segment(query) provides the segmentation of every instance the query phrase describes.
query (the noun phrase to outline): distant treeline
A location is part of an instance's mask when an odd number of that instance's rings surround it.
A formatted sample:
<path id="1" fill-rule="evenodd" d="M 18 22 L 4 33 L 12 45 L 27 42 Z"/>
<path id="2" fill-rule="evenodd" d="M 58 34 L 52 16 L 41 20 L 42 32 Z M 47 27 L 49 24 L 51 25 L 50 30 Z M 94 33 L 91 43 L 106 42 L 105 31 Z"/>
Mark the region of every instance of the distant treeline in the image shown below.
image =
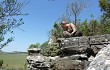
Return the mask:
<path id="1" fill-rule="evenodd" d="M 29 54 L 26 52 L 2 52 L 2 54 Z"/>

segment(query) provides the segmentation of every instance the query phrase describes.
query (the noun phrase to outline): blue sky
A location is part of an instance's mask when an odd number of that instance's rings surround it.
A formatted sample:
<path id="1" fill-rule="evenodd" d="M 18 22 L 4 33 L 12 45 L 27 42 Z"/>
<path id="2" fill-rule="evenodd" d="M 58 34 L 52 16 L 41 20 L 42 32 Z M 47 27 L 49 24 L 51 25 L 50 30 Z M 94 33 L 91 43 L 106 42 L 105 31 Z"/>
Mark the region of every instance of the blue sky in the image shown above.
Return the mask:
<path id="1" fill-rule="evenodd" d="M 14 28 L 14 34 L 8 34 L 7 33 L 6 38 L 13 36 L 11 37 L 15 37 L 13 42 L 12 42 L 6 47 L 1 50 L 8 52 L 17 51 L 27 51 L 27 49 L 29 46 L 29 45 L 37 43 L 41 43 L 41 44 L 46 41 L 48 40 L 49 36 L 49 32 L 53 27 L 55 21 L 64 14 L 68 3 L 69 3 L 70 0 L 57 0 L 53 1 L 43 0 L 30 0 L 29 4 L 23 8 L 22 12 L 24 13 L 28 13 L 30 15 L 24 16 L 20 16 L 18 17 L 23 18 L 24 22 L 24 24 L 18 28 L 20 28 L 20 29 L 16 28 L 15 30 Z M 86 19 L 91 19 L 91 14 L 94 15 L 95 19 L 99 19 L 100 15 L 102 14 L 98 5 L 98 0 L 88 0 L 89 2 L 88 1 L 88 6 L 85 10 L 84 9 L 81 13 L 78 18 L 82 20 L 80 21 L 84 21 Z M 25 31 L 23 31 L 19 30 L 22 29 Z"/>

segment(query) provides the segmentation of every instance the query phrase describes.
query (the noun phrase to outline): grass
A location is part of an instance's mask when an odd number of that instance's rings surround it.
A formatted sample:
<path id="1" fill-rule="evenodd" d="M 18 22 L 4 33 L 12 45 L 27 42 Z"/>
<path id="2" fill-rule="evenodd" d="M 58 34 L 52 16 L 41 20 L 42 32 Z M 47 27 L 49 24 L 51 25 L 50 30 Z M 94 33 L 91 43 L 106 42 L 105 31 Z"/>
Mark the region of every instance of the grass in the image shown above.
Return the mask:
<path id="1" fill-rule="evenodd" d="M 3 61 L 3 67 L 8 68 L 14 68 L 14 70 L 15 70 L 15 67 L 16 69 L 21 68 L 21 70 L 22 70 L 22 67 L 23 69 L 26 62 L 26 60 L 27 54 L 23 53 L 18 53 L 16 54 L 2 54 L 0 55 L 0 59 L 4 60 Z"/>

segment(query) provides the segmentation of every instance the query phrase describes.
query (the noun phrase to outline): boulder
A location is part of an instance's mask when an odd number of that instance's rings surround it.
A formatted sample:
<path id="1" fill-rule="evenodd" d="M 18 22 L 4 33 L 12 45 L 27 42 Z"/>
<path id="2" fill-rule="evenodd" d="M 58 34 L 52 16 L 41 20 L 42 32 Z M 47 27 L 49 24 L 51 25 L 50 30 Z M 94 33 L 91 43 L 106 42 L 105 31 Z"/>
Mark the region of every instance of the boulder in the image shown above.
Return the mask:
<path id="1" fill-rule="evenodd" d="M 94 59 L 89 65 L 87 68 L 87 69 L 84 70 L 110 70 L 110 45 L 108 45 L 108 46 L 101 49 L 98 53 Z"/>
<path id="2" fill-rule="evenodd" d="M 50 63 L 51 65 L 50 61 L 51 59 L 45 56 L 43 56 L 40 54 L 41 50 L 40 48 L 30 48 L 29 50 L 28 48 L 28 53 L 29 55 L 27 57 L 28 66 L 27 64 L 27 70 L 48 70 L 50 67 Z"/>
<path id="3" fill-rule="evenodd" d="M 55 70 L 84 70 L 84 68 L 85 68 L 87 64 L 86 61 L 76 60 L 64 59 L 60 59 L 62 60 L 59 60 L 54 64 Z"/>

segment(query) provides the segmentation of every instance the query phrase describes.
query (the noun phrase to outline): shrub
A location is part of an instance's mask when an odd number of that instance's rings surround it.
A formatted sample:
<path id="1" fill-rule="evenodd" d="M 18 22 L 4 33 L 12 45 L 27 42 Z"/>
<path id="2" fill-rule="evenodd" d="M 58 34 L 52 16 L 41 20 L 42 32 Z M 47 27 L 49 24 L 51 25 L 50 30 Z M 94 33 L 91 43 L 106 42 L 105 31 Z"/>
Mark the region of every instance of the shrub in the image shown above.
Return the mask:
<path id="1" fill-rule="evenodd" d="M 42 54 L 45 56 L 52 56 L 52 57 L 60 55 L 59 54 L 59 50 L 60 52 L 59 47 L 57 43 L 53 43 L 53 44 L 46 46 L 48 47 L 43 48 L 43 50 Z"/>
<path id="2" fill-rule="evenodd" d="M 0 68 L 3 64 L 3 60 L 0 60 Z"/>

